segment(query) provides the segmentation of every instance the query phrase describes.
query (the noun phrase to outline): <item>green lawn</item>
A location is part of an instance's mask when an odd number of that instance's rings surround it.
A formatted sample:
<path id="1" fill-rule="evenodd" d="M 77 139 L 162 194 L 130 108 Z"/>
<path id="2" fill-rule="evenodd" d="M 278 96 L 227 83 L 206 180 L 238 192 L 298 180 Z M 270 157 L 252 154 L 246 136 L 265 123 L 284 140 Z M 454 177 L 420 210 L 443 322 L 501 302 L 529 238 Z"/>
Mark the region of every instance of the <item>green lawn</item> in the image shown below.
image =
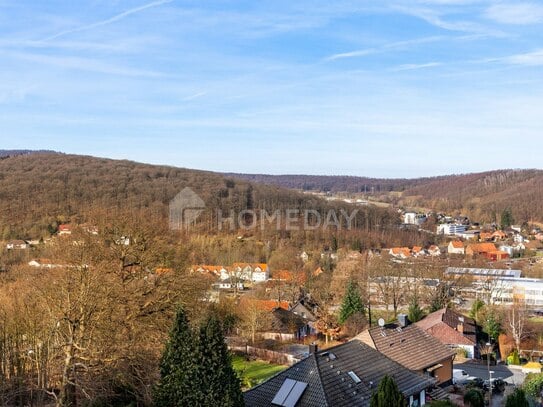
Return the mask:
<path id="1" fill-rule="evenodd" d="M 244 357 L 237 355 L 233 355 L 232 360 L 234 369 L 242 380 L 242 384 L 244 388 L 250 388 L 264 381 L 270 377 L 283 370 L 286 369 L 286 366 L 273 364 L 262 360 L 247 361 Z"/>

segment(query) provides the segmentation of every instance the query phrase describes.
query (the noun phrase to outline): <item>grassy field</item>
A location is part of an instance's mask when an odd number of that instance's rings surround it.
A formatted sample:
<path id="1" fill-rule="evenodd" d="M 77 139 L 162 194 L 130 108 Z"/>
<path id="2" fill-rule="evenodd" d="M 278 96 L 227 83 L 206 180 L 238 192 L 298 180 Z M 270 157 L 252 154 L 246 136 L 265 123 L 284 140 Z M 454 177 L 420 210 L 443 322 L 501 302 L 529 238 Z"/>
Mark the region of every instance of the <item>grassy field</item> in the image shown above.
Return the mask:
<path id="1" fill-rule="evenodd" d="M 244 389 L 247 389 L 259 384 L 282 370 L 286 369 L 286 366 L 273 364 L 265 361 L 256 360 L 252 361 L 247 361 L 244 357 L 237 355 L 233 355 L 232 361 L 234 369 L 241 379 Z"/>

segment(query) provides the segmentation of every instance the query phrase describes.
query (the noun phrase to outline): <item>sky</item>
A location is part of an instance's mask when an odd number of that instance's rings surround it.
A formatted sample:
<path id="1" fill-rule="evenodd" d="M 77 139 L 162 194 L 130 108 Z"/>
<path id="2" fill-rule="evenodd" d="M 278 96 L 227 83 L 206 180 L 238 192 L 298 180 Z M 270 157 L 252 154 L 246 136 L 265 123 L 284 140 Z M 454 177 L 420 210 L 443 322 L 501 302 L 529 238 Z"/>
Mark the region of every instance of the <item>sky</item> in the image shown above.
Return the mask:
<path id="1" fill-rule="evenodd" d="M 473 172 L 505 168 L 540 168 L 543 145 L 543 1 L 441 0 L 282 1 L 98 0 L 59 1 L 0 0 L 0 149 L 42 149 L 217 171 L 254 173 L 352 175 L 378 177 L 414 177 Z"/>

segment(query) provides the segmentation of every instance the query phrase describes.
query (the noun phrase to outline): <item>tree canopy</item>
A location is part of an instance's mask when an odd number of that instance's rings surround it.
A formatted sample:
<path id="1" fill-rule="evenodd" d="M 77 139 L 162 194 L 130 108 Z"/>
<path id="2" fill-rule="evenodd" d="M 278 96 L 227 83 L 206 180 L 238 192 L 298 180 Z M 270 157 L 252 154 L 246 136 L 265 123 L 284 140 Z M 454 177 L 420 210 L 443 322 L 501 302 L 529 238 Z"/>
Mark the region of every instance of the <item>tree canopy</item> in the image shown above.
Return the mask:
<path id="1" fill-rule="evenodd" d="M 405 398 L 398 388 L 394 380 L 389 376 L 385 375 L 380 382 L 376 392 L 372 396 L 370 404 L 370 407 L 407 407 L 407 402 Z"/>
<path id="2" fill-rule="evenodd" d="M 361 296 L 359 288 L 357 284 L 352 280 L 350 280 L 347 285 L 345 293 L 340 310 L 339 319 L 339 323 L 343 324 L 352 316 L 358 313 L 364 315 L 365 313 L 365 306 Z"/>

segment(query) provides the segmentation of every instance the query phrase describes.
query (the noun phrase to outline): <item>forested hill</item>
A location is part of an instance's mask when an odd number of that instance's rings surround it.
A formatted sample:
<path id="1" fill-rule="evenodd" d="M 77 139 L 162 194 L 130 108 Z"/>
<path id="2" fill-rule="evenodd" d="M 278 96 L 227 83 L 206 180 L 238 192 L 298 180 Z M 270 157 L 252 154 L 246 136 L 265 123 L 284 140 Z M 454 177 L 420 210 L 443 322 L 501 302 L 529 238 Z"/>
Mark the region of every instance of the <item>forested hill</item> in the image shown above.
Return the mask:
<path id="1" fill-rule="evenodd" d="M 410 179 L 386 179 L 350 176 L 298 175 L 276 175 L 225 173 L 224 175 L 253 182 L 307 191 L 324 192 L 348 192 L 352 193 L 365 192 L 372 193 L 398 191 L 402 191 L 409 187 L 425 183 L 435 179 L 442 179 L 447 177 Z"/>
<path id="2" fill-rule="evenodd" d="M 226 214 L 237 213 L 245 209 L 265 209 L 271 211 L 288 208 L 301 210 L 306 209 L 326 210 L 331 204 L 317 197 L 282 188 L 236 180 L 216 173 L 164 166 L 158 166 L 126 161 L 56 153 L 35 153 L 7 157 L 0 160 L 0 211 L 1 239 L 45 237 L 58 223 L 68 222 L 85 223 L 89 214 L 103 213 L 107 216 L 143 211 L 153 219 L 166 225 L 169 214 L 169 203 L 183 188 L 190 187 L 205 201 L 206 213 L 215 214 L 219 208 Z M 398 221 L 393 212 L 377 208 L 368 208 L 363 211 L 365 219 L 356 219 L 370 231 L 373 225 L 385 226 Z M 213 225 L 211 217 L 208 224 Z"/>
<path id="3" fill-rule="evenodd" d="M 21 155 L 36 154 L 41 154 L 46 153 L 55 154 L 56 152 L 49 150 L 4 150 L 0 149 L 0 159 Z"/>
<path id="4" fill-rule="evenodd" d="M 510 207 L 517 222 L 534 221 L 543 222 L 543 170 L 498 170 L 487 172 L 413 179 L 378 179 L 361 177 L 294 175 L 267 175 L 227 174 L 236 178 L 302 190 L 356 193 L 365 193 L 369 196 L 405 207 L 421 207 L 453 213 L 460 212 L 482 221 L 492 221 L 499 218 L 501 211 Z"/>

